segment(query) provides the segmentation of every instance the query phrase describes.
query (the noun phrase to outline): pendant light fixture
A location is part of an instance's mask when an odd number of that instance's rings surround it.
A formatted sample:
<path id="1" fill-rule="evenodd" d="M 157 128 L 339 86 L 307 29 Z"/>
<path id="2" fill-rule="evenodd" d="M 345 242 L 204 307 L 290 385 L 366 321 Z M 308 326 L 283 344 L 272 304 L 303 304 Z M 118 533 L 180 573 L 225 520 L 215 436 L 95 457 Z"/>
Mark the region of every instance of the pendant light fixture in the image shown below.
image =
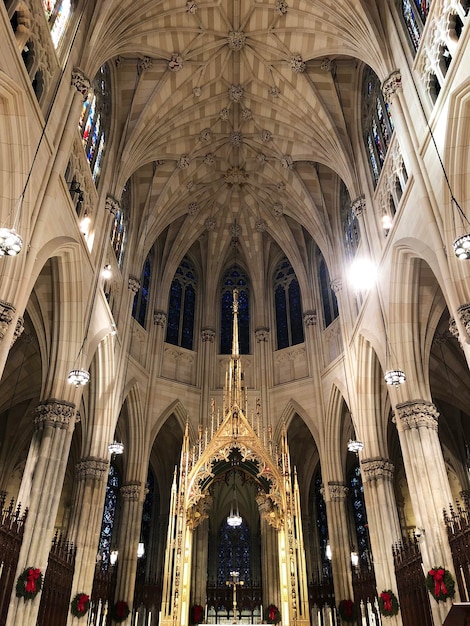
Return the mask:
<path id="1" fill-rule="evenodd" d="M 239 527 L 242 523 L 242 517 L 240 516 L 237 498 L 236 489 L 236 476 L 234 470 L 233 475 L 233 496 L 231 504 L 230 513 L 227 517 L 227 523 L 230 527 L 234 528 Z"/>

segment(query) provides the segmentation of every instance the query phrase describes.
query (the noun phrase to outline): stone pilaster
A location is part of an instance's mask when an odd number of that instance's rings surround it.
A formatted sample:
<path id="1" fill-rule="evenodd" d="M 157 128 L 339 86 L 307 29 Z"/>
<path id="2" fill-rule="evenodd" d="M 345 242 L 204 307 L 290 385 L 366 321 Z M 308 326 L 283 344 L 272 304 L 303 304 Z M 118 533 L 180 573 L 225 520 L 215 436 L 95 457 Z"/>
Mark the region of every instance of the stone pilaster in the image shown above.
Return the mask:
<path id="1" fill-rule="evenodd" d="M 324 491 L 324 495 L 327 511 L 329 538 L 332 555 L 332 560 L 331 560 L 334 584 L 335 597 L 339 599 L 352 597 L 352 586 L 350 560 L 350 539 L 348 535 L 347 499 L 348 489 L 343 482 L 329 481 Z"/>
<path id="2" fill-rule="evenodd" d="M 65 473 L 75 421 L 75 408 L 73 404 L 55 399 L 50 399 L 38 405 L 34 413 L 35 428 L 26 463 L 18 498 L 24 507 L 29 509 L 15 579 L 28 566 L 34 566 L 44 573 L 46 569 Z M 17 598 L 13 589 L 7 621 L 7 626 L 36 623 L 40 600 L 40 594 L 32 601 L 27 603 L 21 598 Z"/>

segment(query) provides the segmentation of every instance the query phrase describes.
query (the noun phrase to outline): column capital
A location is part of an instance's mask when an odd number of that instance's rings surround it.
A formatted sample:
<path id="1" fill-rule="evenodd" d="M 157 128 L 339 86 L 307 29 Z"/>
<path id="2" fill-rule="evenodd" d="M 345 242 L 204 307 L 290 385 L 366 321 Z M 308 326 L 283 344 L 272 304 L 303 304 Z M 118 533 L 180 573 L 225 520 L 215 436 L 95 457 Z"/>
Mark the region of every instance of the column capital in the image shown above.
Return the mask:
<path id="1" fill-rule="evenodd" d="M 270 330 L 268 327 L 260 327 L 255 330 L 255 336 L 257 343 L 265 342 L 269 342 Z"/>
<path id="2" fill-rule="evenodd" d="M 155 311 L 154 314 L 154 325 L 164 328 L 167 320 L 167 316 L 165 312 L 161 311 Z"/>
<path id="3" fill-rule="evenodd" d="M 56 428 L 67 429 L 71 420 L 75 417 L 75 404 L 54 399 L 51 399 L 41 403 L 34 409 L 34 423 L 37 430 L 41 429 L 45 426 Z"/>
<path id="4" fill-rule="evenodd" d="M 400 70 L 395 70 L 382 82 L 382 91 L 385 102 L 389 104 L 392 102 L 394 96 L 402 87 L 402 83 L 401 74 Z"/>
<path id="5" fill-rule="evenodd" d="M 398 425 L 398 421 L 404 430 L 416 429 L 422 427 L 428 428 L 437 431 L 438 429 L 438 421 L 439 413 L 433 403 L 422 400 L 413 400 L 401 404 L 397 404 L 394 419 Z"/>
<path id="6" fill-rule="evenodd" d="M 12 341 L 10 347 L 11 348 L 18 338 L 23 334 L 24 330 L 24 320 L 20 315 L 17 320 L 14 332 Z"/>
<path id="7" fill-rule="evenodd" d="M 91 88 L 91 81 L 80 68 L 74 67 L 72 71 L 71 78 L 71 84 L 83 98 L 83 100 L 86 100 L 90 92 Z"/>
<path id="8" fill-rule="evenodd" d="M 364 459 L 360 461 L 361 474 L 364 482 L 376 480 L 381 480 L 389 482 L 393 482 L 394 469 L 394 465 L 390 460 L 379 457 L 374 458 Z"/>
<path id="9" fill-rule="evenodd" d="M 113 196 L 109 193 L 106 197 L 105 205 L 105 209 L 109 211 L 112 215 L 116 215 L 116 213 L 120 210 L 121 206 L 119 201 Z"/>
<path id="10" fill-rule="evenodd" d="M 357 197 L 351 202 L 351 209 L 355 216 L 358 217 L 366 210 L 366 203 L 365 196 L 366 195 L 362 194 Z"/>
<path id="11" fill-rule="evenodd" d="M 139 291 L 140 287 L 141 286 L 140 281 L 137 277 L 130 275 L 128 279 L 128 288 L 135 294 Z"/>
<path id="12" fill-rule="evenodd" d="M 332 280 L 331 280 L 330 284 L 331 288 L 336 295 L 340 292 L 342 291 L 342 286 L 343 286 L 341 278 L 336 278 Z"/>
<path id="13" fill-rule="evenodd" d="M 121 495 L 123 500 L 132 501 L 138 501 L 140 495 L 142 483 L 139 481 L 132 481 L 123 485 L 120 490 Z"/>
<path id="14" fill-rule="evenodd" d="M 201 339 L 204 343 L 205 342 L 213 343 L 215 338 L 215 330 L 211 328 L 203 328 L 201 331 Z"/>
<path id="15" fill-rule="evenodd" d="M 109 470 L 109 460 L 96 457 L 86 457 L 88 458 L 83 458 L 76 464 L 76 476 L 79 481 L 90 479 L 106 482 Z"/>
<path id="16" fill-rule="evenodd" d="M 349 491 L 347 486 L 341 482 L 331 481 L 327 483 L 328 492 L 331 501 L 341 501 L 345 499 Z"/>
<path id="17" fill-rule="evenodd" d="M 470 303 L 465 303 L 458 307 L 457 313 L 466 331 L 468 337 L 470 337 Z M 452 318 L 450 322 L 449 329 L 452 334 L 460 340 L 458 329 L 456 324 L 455 319 Z"/>
<path id="18" fill-rule="evenodd" d="M 12 322 L 15 315 L 16 310 L 15 306 L 11 303 L 1 300 L 0 301 L 0 340 L 2 340 L 7 332 L 8 328 Z"/>
<path id="19" fill-rule="evenodd" d="M 310 311 L 305 311 L 303 315 L 303 321 L 306 327 L 313 326 L 317 324 L 317 314 L 315 310 L 308 310 Z"/>

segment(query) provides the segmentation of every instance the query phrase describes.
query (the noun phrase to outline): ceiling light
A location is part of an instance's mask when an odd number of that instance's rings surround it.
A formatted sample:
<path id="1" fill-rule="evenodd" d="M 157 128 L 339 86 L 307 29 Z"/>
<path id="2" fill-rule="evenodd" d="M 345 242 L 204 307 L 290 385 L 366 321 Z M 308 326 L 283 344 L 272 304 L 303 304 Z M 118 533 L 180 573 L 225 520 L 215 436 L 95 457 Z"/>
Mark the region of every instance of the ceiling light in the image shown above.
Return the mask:
<path id="1" fill-rule="evenodd" d="M 361 441 L 349 439 L 347 446 L 349 452 L 352 452 L 357 454 L 361 451 L 363 450 L 364 446 L 363 442 Z"/>
<path id="2" fill-rule="evenodd" d="M 462 260 L 466 260 L 470 259 L 470 234 L 466 234 L 461 236 L 454 240 L 453 245 L 454 252 L 458 259 Z"/>
<path id="3" fill-rule="evenodd" d="M 108 445 L 108 450 L 111 455 L 119 455 L 123 454 L 124 448 L 124 446 L 122 442 L 117 442 L 115 439 L 112 443 Z"/>
<path id="4" fill-rule="evenodd" d="M 362 291 L 371 289 L 370 288 L 375 284 L 377 272 L 376 266 L 368 259 L 355 259 L 351 265 L 349 272 L 349 278 L 353 289 Z"/>
<path id="5" fill-rule="evenodd" d="M 102 276 L 104 280 L 109 280 L 112 276 L 112 269 L 110 264 L 106 264 L 103 269 L 102 274 Z"/>
<path id="6" fill-rule="evenodd" d="M 4 256 L 7 255 L 11 256 L 15 256 L 22 250 L 23 241 L 14 228 L 6 228 L 2 227 L 0 230 L 0 256 Z"/>
<path id="7" fill-rule="evenodd" d="M 90 379 L 90 376 L 89 372 L 83 369 L 74 369 L 69 372 L 67 380 L 70 384 L 74 384 L 77 387 L 87 385 Z"/>
<path id="8" fill-rule="evenodd" d="M 385 373 L 384 378 L 387 385 L 392 385 L 396 387 L 402 384 L 406 381 L 406 376 L 403 371 L 399 369 L 389 370 Z"/>

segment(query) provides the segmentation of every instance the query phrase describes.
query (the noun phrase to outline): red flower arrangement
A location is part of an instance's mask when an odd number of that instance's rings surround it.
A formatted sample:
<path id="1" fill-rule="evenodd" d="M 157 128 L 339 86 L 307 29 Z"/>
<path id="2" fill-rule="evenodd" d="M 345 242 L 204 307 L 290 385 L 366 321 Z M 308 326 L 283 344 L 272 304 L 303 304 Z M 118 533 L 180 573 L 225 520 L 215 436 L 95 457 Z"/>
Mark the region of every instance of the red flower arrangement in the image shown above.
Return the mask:
<path id="1" fill-rule="evenodd" d="M 266 610 L 265 615 L 266 622 L 270 624 L 276 624 L 280 622 L 281 618 L 280 612 L 279 609 L 275 606 L 276 605 L 270 604 Z"/>
<path id="2" fill-rule="evenodd" d="M 355 622 L 357 618 L 357 608 L 352 599 L 346 599 L 340 601 L 338 608 L 341 619 L 345 622 Z"/>
<path id="3" fill-rule="evenodd" d="M 84 616 L 88 612 L 90 605 L 90 599 L 88 595 L 83 593 L 76 594 L 71 603 L 71 611 L 72 615 L 79 618 Z"/>
<path id="4" fill-rule="evenodd" d="M 126 601 L 121 600 L 117 602 L 112 606 L 111 611 L 111 619 L 118 623 L 125 621 L 130 614 L 130 610 L 128 605 Z"/>
<path id="5" fill-rule="evenodd" d="M 437 602 L 441 601 L 445 602 L 449 598 L 453 598 L 455 594 L 455 582 L 450 572 L 442 567 L 433 567 L 428 573 L 426 579 L 426 585 L 429 591 Z"/>
<path id="6" fill-rule="evenodd" d="M 203 606 L 199 605 L 195 605 L 192 607 L 191 616 L 191 623 L 194 624 L 198 624 L 202 623 L 204 615 L 204 611 Z"/>
<path id="7" fill-rule="evenodd" d="M 392 590 L 389 589 L 384 591 L 379 594 L 378 600 L 380 613 L 384 616 L 392 616 L 397 615 L 399 608 L 398 600 Z"/>
<path id="8" fill-rule="evenodd" d="M 43 577 L 40 569 L 32 567 L 27 567 L 18 578 L 16 585 L 16 597 L 23 597 L 25 600 L 30 599 L 34 599 L 36 595 L 40 592 L 43 582 Z"/>

